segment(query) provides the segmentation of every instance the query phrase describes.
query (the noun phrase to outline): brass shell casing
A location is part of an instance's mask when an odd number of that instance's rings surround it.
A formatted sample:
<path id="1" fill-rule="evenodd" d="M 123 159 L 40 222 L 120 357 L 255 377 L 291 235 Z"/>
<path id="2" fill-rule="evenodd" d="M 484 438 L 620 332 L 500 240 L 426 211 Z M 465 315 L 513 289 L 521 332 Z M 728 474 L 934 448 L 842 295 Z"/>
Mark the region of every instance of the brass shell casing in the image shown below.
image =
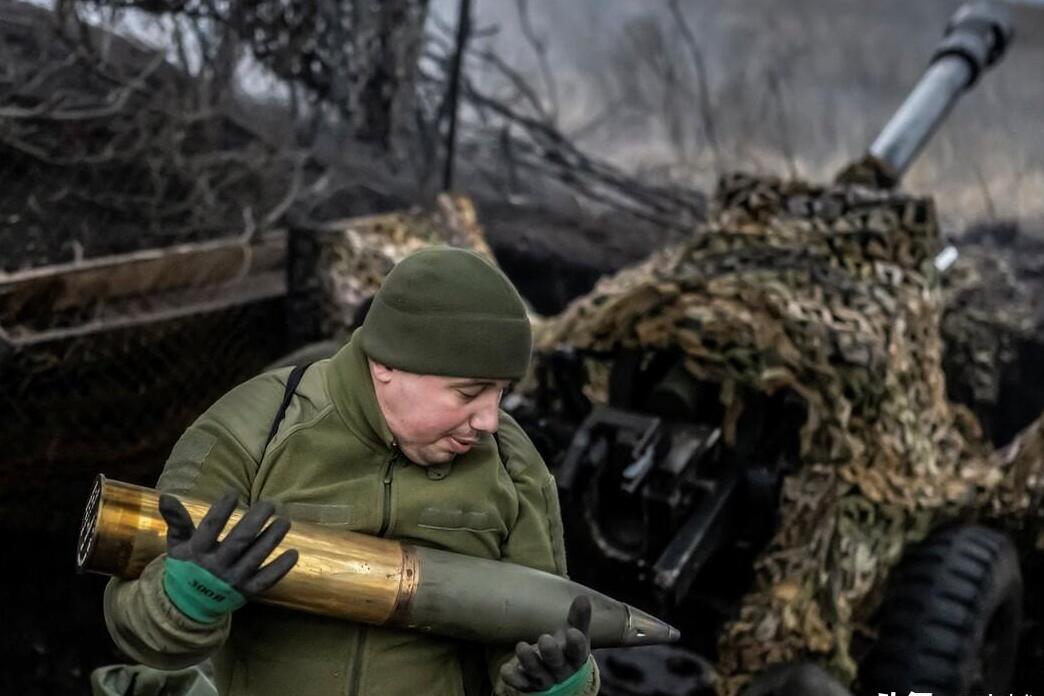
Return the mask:
<path id="1" fill-rule="evenodd" d="M 285 538 L 268 558 L 273 559 L 287 549 L 297 549 L 300 559 L 280 582 L 253 600 L 298 610 L 377 625 L 401 622 L 415 594 L 420 578 L 416 554 L 413 548 L 391 540 L 295 521 Z M 132 579 L 138 577 L 150 561 L 165 552 L 167 526 L 158 509 L 159 494 L 156 490 L 111 480 L 99 475 L 89 498 L 77 548 L 77 565 L 80 570 Z M 199 523 L 212 503 L 176 495 L 183 504 L 195 523 Z M 227 533 L 244 514 L 237 509 L 221 534 Z"/>
<path id="2" fill-rule="evenodd" d="M 519 640 L 534 641 L 542 634 L 560 630 L 573 598 L 586 594 L 592 602 L 591 647 L 604 647 L 674 642 L 681 636 L 676 629 L 644 612 L 557 575 L 513 563 L 477 558 L 430 548 L 417 547 L 386 539 L 294 521 L 285 539 L 269 556 L 273 559 L 287 549 L 297 549 L 300 558 L 288 574 L 269 590 L 251 600 L 374 625 L 390 625 L 488 643 L 513 644 Z M 89 499 L 78 546 L 77 561 L 79 569 L 130 579 L 138 577 L 147 564 L 166 551 L 166 524 L 158 510 L 159 491 L 98 477 Z M 178 496 L 198 525 L 211 503 Z M 236 510 L 222 533 L 227 533 L 243 515 Z"/>

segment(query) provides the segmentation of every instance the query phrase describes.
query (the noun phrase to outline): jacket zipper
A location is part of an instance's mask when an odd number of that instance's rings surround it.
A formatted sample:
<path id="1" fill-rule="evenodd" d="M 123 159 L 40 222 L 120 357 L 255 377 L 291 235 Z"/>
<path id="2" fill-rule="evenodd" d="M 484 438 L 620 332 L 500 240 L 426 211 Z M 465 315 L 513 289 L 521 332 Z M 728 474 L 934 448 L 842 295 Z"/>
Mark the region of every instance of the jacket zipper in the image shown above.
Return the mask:
<path id="1" fill-rule="evenodd" d="M 352 670 L 350 686 L 347 692 L 347 696 L 356 696 L 359 692 L 359 686 L 361 678 L 361 666 L 362 658 L 368 633 L 368 627 L 364 625 L 359 625 L 359 631 L 356 650 L 352 662 Z"/>
<path id="2" fill-rule="evenodd" d="M 397 448 L 387 462 L 383 480 L 383 494 L 382 521 L 377 536 L 383 537 L 387 531 L 390 525 L 391 488 L 394 472 L 394 467 L 398 452 Z"/>
<path id="3" fill-rule="evenodd" d="M 384 536 L 390 525 L 391 488 L 394 472 L 394 467 L 398 450 L 396 449 L 386 464 L 383 480 L 383 493 L 382 522 L 377 536 Z M 348 691 L 348 696 L 356 696 L 361 678 L 361 663 L 369 628 L 365 626 L 360 626 L 357 647 L 352 663 L 352 674 L 350 687 Z"/>

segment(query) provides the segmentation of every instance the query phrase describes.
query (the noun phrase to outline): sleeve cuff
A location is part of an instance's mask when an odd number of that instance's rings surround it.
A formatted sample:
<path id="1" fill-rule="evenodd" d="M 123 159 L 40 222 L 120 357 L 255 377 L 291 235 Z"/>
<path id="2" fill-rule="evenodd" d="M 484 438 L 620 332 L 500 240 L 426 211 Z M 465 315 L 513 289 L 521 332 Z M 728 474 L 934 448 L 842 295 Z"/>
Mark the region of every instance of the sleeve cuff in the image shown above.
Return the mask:
<path id="1" fill-rule="evenodd" d="M 525 696 L 594 696 L 598 693 L 600 686 L 600 680 L 597 666 L 592 655 L 585 664 L 575 673 L 564 681 L 554 685 L 548 689 L 540 692 L 521 692 L 502 683 L 502 688 L 496 691 L 497 695 L 505 694 Z"/>

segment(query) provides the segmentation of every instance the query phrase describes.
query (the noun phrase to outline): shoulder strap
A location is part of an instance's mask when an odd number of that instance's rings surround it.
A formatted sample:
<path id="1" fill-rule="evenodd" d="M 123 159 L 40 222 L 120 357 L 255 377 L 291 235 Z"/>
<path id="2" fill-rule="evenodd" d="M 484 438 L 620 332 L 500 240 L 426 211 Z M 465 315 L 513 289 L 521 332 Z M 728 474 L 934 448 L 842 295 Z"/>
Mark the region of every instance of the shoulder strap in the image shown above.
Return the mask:
<path id="1" fill-rule="evenodd" d="M 282 401 L 272 423 L 264 446 L 262 452 L 266 450 L 274 438 L 283 419 L 284 419 L 286 411 L 306 369 L 309 367 L 310 363 L 295 366 L 289 375 L 286 385 Z"/>

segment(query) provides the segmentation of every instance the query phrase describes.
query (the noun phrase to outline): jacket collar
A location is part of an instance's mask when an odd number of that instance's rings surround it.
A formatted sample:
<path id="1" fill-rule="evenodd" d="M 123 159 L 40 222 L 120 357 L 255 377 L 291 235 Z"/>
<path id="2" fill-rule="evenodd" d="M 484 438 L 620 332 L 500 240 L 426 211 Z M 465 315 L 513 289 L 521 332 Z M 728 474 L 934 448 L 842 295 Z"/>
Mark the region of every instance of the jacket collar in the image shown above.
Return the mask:
<path id="1" fill-rule="evenodd" d="M 327 388 L 338 413 L 349 429 L 374 449 L 392 450 L 396 448 L 394 438 L 380 410 L 375 393 L 366 356 L 356 341 L 351 341 L 332 357 L 327 372 Z"/>

